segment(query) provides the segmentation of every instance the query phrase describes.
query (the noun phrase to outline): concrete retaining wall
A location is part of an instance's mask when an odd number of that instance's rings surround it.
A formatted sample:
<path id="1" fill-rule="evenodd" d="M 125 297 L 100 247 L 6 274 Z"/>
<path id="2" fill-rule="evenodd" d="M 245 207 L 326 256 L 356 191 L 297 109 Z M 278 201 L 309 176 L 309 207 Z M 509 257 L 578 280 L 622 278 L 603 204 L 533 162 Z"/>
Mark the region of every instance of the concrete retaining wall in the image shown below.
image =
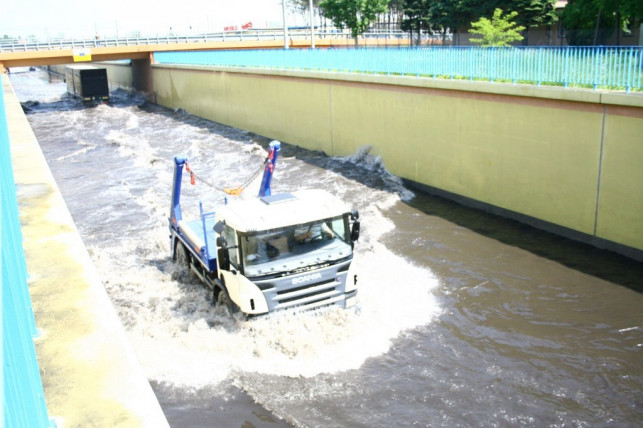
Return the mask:
<path id="1" fill-rule="evenodd" d="M 373 154 L 381 156 L 390 172 L 431 190 L 594 244 L 611 248 L 643 260 L 643 96 L 636 94 L 605 93 L 597 91 L 407 77 L 236 69 L 211 67 L 180 67 L 153 65 L 154 95 L 158 103 L 171 108 L 182 108 L 195 115 L 332 155 L 350 155 L 365 145 L 371 145 Z"/>
<path id="2" fill-rule="evenodd" d="M 108 77 L 108 82 L 110 90 L 114 90 L 120 88 L 127 90 L 134 90 L 132 67 L 131 64 L 107 63 L 97 63 L 94 65 L 106 68 Z"/>

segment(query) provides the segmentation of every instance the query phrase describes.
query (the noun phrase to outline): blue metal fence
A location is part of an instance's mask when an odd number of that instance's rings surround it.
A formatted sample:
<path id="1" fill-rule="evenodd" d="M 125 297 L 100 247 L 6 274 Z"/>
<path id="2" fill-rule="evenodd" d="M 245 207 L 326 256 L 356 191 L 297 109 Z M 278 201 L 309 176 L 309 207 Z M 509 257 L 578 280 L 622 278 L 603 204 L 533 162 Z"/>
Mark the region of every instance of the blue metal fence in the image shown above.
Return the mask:
<path id="1" fill-rule="evenodd" d="M 19 219 L 16 191 L 12 169 L 2 81 L 0 74 L 0 254 L 0 265 L 2 285 L 0 293 L 2 316 L 2 395 L 2 405 L 0 409 L 3 426 L 10 427 L 46 427 L 55 426 L 48 416 L 33 339 L 37 334 L 27 283 L 27 271 L 22 242 L 22 234 Z"/>
<path id="2" fill-rule="evenodd" d="M 496 48 L 466 47 L 401 47 L 397 48 L 355 48 L 213 51 L 177 52 L 158 52 L 154 54 L 155 62 L 162 64 L 209 65 L 241 67 L 327 71 L 402 75 L 424 77 L 496 81 L 582 87 L 624 89 L 628 91 L 642 88 L 643 47 L 524 47 Z"/>

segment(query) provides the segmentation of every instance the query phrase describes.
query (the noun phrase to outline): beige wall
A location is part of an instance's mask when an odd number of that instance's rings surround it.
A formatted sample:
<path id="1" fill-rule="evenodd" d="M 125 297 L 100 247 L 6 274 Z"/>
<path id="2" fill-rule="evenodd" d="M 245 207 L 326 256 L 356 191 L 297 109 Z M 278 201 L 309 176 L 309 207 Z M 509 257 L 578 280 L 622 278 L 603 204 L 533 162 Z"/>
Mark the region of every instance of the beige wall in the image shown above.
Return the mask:
<path id="1" fill-rule="evenodd" d="M 374 154 L 379 155 L 392 173 L 421 184 L 571 230 L 585 236 L 613 242 L 643 251 L 643 104 L 643 97 L 633 94 L 612 95 L 594 91 L 471 82 L 364 75 L 243 70 L 197 67 L 189 69 L 154 65 L 153 70 L 154 91 L 158 103 L 172 108 L 182 108 L 196 115 L 331 155 L 350 155 L 365 145 L 372 145 Z"/>
<path id="2" fill-rule="evenodd" d="M 132 69 L 130 64 L 106 63 L 96 63 L 92 65 L 99 67 L 103 67 L 107 70 L 109 89 L 114 90 L 120 88 L 127 90 L 133 90 L 132 75 Z"/>
<path id="3" fill-rule="evenodd" d="M 607 106 L 605 118 L 605 133 L 600 185 L 600 195 L 598 203 L 597 228 L 597 236 L 612 241 L 621 243 L 639 249 L 643 249 L 643 121 L 642 108 L 634 109 L 621 108 L 614 106 Z"/>

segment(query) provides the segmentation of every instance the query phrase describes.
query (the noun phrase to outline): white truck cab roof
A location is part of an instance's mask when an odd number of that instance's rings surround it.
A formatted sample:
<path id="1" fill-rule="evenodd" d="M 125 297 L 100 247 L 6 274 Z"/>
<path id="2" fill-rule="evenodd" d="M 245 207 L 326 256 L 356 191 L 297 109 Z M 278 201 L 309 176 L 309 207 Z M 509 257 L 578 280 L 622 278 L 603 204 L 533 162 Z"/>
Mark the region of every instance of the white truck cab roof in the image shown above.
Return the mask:
<path id="1" fill-rule="evenodd" d="M 240 232 L 251 232 L 268 230 L 340 216 L 351 211 L 347 205 L 336 197 L 325 190 L 311 189 L 248 199 L 241 199 L 233 200 L 216 212 L 216 220 L 225 220 L 226 224 Z"/>

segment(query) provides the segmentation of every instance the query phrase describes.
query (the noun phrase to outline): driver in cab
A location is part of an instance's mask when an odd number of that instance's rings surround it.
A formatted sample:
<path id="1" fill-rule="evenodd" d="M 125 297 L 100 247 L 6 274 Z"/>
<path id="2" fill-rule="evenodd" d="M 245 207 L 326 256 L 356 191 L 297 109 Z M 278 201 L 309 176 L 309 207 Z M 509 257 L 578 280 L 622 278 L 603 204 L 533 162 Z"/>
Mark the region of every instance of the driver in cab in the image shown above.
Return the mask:
<path id="1" fill-rule="evenodd" d="M 317 224 L 301 225 L 296 227 L 294 233 L 294 238 L 297 243 L 306 243 L 324 238 L 330 239 L 334 238 L 334 234 L 332 230 L 328 227 L 326 223 L 322 222 Z"/>

